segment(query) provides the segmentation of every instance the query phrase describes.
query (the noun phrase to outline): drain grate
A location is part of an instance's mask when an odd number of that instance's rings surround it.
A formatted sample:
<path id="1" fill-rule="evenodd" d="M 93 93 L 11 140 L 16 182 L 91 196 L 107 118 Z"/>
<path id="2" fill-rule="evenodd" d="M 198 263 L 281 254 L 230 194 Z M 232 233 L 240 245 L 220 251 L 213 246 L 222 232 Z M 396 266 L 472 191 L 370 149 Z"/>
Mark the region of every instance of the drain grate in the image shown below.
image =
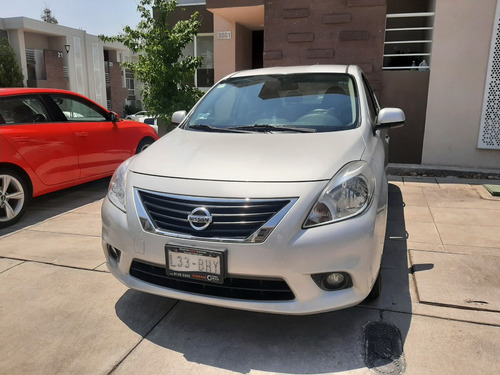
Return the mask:
<path id="1" fill-rule="evenodd" d="M 365 328 L 365 363 L 367 367 L 378 374 L 391 375 L 399 375 L 403 374 L 406 368 L 402 343 L 401 334 L 398 328 L 388 323 L 379 321 L 367 324 Z"/>

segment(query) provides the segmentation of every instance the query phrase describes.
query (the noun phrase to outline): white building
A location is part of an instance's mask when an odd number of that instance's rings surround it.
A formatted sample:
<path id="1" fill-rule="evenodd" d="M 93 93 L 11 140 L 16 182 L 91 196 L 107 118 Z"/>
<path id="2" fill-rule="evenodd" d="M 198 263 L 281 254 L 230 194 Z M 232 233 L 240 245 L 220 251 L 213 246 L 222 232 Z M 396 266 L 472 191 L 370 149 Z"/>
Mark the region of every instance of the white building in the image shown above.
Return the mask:
<path id="1" fill-rule="evenodd" d="M 80 93 L 123 116 L 125 105 L 140 106 L 140 89 L 135 83 L 133 73 L 120 67 L 120 62 L 134 58 L 129 50 L 120 43 L 104 43 L 97 36 L 89 34 L 85 31 L 23 17 L 0 18 L 0 38 L 6 38 L 15 51 L 24 76 L 24 85 L 30 87 L 48 87 L 65 89 Z"/>

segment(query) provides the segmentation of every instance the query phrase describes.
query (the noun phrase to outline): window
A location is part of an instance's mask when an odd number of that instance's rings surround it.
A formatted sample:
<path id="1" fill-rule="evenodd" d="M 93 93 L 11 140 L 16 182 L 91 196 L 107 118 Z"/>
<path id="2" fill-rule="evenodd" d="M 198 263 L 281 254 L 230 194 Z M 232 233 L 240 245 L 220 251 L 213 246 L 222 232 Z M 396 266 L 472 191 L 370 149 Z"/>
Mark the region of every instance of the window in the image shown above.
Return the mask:
<path id="1" fill-rule="evenodd" d="M 49 117 L 41 101 L 38 97 L 20 97 L 18 98 L 1 99 L 0 104 L 0 124 L 16 124 L 29 123 L 46 122 L 49 118 Z"/>
<path id="2" fill-rule="evenodd" d="M 132 90 L 136 89 L 135 88 L 134 78 L 126 78 L 126 85 L 127 89 Z"/>
<path id="3" fill-rule="evenodd" d="M 379 105 L 376 97 L 368 81 L 364 75 L 363 76 L 363 82 L 365 90 L 370 113 L 370 114 L 373 121 L 378 114 L 379 110 Z"/>
<path id="4" fill-rule="evenodd" d="M 81 101 L 77 100 L 73 98 L 53 95 L 51 95 L 52 98 L 62 111 L 64 115 L 68 121 L 91 122 L 101 122 L 107 120 L 106 115 L 99 107 L 95 106 L 91 103 L 85 103 Z"/>
<path id="5" fill-rule="evenodd" d="M 307 131 L 314 131 L 323 132 L 345 130 L 355 128 L 358 124 L 358 97 L 354 82 L 350 76 L 345 74 L 317 73 L 305 73 L 301 74 L 269 75 L 230 78 L 219 83 L 200 103 L 195 109 L 188 123 L 190 127 L 208 126 L 222 130 L 245 126 L 263 126 L 280 125 Z"/>
<path id="6" fill-rule="evenodd" d="M 194 86 L 201 88 L 210 88 L 214 83 L 214 70 L 213 47 L 213 34 L 198 34 L 194 40 L 194 42 L 187 45 L 183 52 L 185 56 L 203 57 L 203 61 L 202 66 L 196 71 Z"/>
<path id="7" fill-rule="evenodd" d="M 435 1 L 429 0 L 409 1 L 387 0 L 387 9 L 383 69 L 386 70 L 428 70 L 431 63 L 431 54 L 433 33 L 434 15 L 434 5 Z"/>

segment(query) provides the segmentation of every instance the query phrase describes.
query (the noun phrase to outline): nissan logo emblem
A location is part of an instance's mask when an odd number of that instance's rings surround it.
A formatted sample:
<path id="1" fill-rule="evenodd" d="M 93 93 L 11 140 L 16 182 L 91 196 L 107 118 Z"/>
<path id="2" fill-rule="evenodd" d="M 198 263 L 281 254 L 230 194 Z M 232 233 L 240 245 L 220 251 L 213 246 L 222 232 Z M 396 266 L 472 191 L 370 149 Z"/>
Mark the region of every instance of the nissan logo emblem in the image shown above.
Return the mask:
<path id="1" fill-rule="evenodd" d="M 189 214 L 187 218 L 189 223 L 194 230 L 200 231 L 206 229 L 212 222 L 212 216 L 206 208 L 202 207 L 197 207 Z"/>

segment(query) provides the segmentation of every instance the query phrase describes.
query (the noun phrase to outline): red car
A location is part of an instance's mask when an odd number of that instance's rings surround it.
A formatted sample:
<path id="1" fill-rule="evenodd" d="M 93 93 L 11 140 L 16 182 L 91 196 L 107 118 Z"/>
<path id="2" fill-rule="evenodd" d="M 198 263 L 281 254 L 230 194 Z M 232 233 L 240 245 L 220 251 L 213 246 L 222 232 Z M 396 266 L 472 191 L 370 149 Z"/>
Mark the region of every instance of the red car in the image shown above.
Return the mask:
<path id="1" fill-rule="evenodd" d="M 110 176 L 121 162 L 144 149 L 158 139 L 158 135 L 153 128 L 143 123 L 120 119 L 116 113 L 109 111 L 96 103 L 81 95 L 64 90 L 32 88 L 1 88 L 0 93 L 0 228 L 13 224 L 22 216 L 31 198 L 86 182 Z"/>

